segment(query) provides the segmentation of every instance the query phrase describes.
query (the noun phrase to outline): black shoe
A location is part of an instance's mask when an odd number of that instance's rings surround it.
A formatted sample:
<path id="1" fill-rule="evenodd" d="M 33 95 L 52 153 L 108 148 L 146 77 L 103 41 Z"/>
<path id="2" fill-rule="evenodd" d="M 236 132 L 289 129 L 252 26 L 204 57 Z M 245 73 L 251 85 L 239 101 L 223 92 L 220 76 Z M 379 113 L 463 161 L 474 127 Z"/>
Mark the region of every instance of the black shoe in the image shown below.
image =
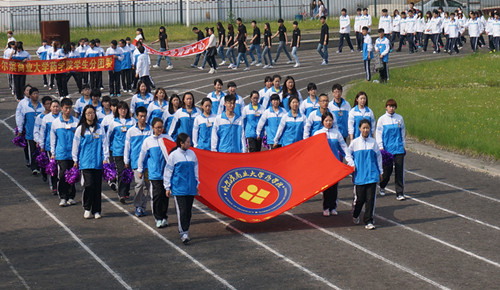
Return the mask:
<path id="1" fill-rule="evenodd" d="M 47 175 L 46 174 L 42 174 L 42 178 L 43 182 L 47 182 Z"/>
<path id="2" fill-rule="evenodd" d="M 124 197 L 120 197 L 119 200 L 122 204 L 126 204 L 126 199 Z"/>
<path id="3" fill-rule="evenodd" d="M 117 188 L 116 183 L 112 182 L 110 183 L 110 187 L 113 191 L 117 191 Z"/>

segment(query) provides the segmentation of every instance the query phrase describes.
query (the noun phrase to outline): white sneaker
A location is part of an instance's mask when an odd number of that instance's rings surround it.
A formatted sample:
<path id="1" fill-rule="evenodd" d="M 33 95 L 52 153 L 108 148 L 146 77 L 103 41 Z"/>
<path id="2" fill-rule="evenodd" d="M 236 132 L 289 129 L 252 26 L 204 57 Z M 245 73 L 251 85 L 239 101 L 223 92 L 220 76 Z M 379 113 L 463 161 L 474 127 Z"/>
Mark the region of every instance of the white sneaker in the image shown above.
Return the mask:
<path id="1" fill-rule="evenodd" d="M 258 67 L 262 66 L 262 63 L 257 63 L 256 66 Z"/>
<path id="2" fill-rule="evenodd" d="M 264 69 L 268 68 L 270 66 L 268 65 L 264 65 L 263 68 Z"/>
<path id="3" fill-rule="evenodd" d="M 402 201 L 406 199 L 407 198 L 403 195 L 400 195 L 395 198 L 399 201 Z"/>
<path id="4" fill-rule="evenodd" d="M 355 218 L 353 216 L 353 223 L 357 225 L 358 223 L 359 225 L 360 221 L 359 217 Z"/>
<path id="5" fill-rule="evenodd" d="M 168 70 L 174 69 L 173 68 L 173 66 L 172 65 L 169 65 L 165 68 Z"/>
<path id="6" fill-rule="evenodd" d="M 337 54 L 341 53 L 341 51 L 337 50 L 339 51 L 336 51 Z"/>
<path id="7" fill-rule="evenodd" d="M 296 68 L 300 67 L 300 63 L 297 63 L 292 67 Z"/>
<path id="8" fill-rule="evenodd" d="M 45 85 L 44 83 L 44 87 L 47 87 L 46 83 Z"/>
<path id="9" fill-rule="evenodd" d="M 350 51 L 351 53 L 355 51 L 353 50 L 352 48 Z"/>
<path id="10" fill-rule="evenodd" d="M 73 199 L 69 199 L 67 202 L 67 205 L 72 206 L 70 205 L 75 205 L 76 203 L 77 202 Z"/>
<path id="11" fill-rule="evenodd" d="M 184 244 L 188 244 L 190 240 L 188 234 L 182 234 L 181 239 L 181 240 Z"/>
<path id="12" fill-rule="evenodd" d="M 100 219 L 102 217 L 100 213 L 98 212 L 97 211 L 94 215 L 95 220 L 96 219 Z"/>
<path id="13" fill-rule="evenodd" d="M 159 68 L 159 66 L 155 64 L 154 66 L 153 64 L 153 68 Z"/>
<path id="14" fill-rule="evenodd" d="M 210 74 L 214 74 L 214 70 L 215 69 L 211 68 L 208 73 Z"/>
<path id="15" fill-rule="evenodd" d="M 157 220 L 156 222 L 156 226 L 157 228 L 161 228 L 162 226 L 162 220 Z"/>
<path id="16" fill-rule="evenodd" d="M 365 229 L 370 230 L 376 229 L 375 228 L 375 226 L 371 223 L 367 224 L 365 227 Z"/>
<path id="17" fill-rule="evenodd" d="M 271 69 L 273 68 L 273 65 L 269 65 L 268 68 Z"/>
<path id="18" fill-rule="evenodd" d="M 250 65 L 255 65 L 257 62 L 258 61 L 252 61 Z"/>
<path id="19" fill-rule="evenodd" d="M 293 60 L 290 60 L 285 63 L 287 64 L 292 64 L 293 62 Z"/>
<path id="20" fill-rule="evenodd" d="M 232 69 L 234 66 L 231 62 L 228 67 L 228 69 Z"/>
<path id="21" fill-rule="evenodd" d="M 128 90 L 128 93 L 132 93 L 132 90 Z"/>
<path id="22" fill-rule="evenodd" d="M 323 212 L 323 216 L 327 217 L 330 216 L 330 211 L 327 209 L 326 208 Z"/>
<path id="23" fill-rule="evenodd" d="M 237 70 L 238 68 L 238 67 L 233 65 L 231 68 L 233 70 Z"/>
<path id="24" fill-rule="evenodd" d="M 204 68 L 200 66 L 201 67 L 196 67 L 200 70 L 204 70 Z"/>
<path id="25" fill-rule="evenodd" d="M 332 216 L 337 216 L 338 214 L 338 212 L 334 209 L 333 208 L 330 212 Z"/>
<path id="26" fill-rule="evenodd" d="M 244 70 L 245 71 L 249 71 L 251 69 L 249 67 L 245 67 Z"/>
<path id="27" fill-rule="evenodd" d="M 166 219 L 163 219 L 161 222 L 161 226 L 163 227 L 167 227 L 168 225 L 168 223 Z"/>
<path id="28" fill-rule="evenodd" d="M 381 196 L 385 196 L 386 195 L 385 188 L 381 188 L 380 186 L 379 192 Z"/>
<path id="29" fill-rule="evenodd" d="M 59 205 L 59 206 L 64 207 L 67 205 L 67 201 L 65 199 L 61 199 Z"/>
<path id="30" fill-rule="evenodd" d="M 93 217 L 92 216 L 91 211 L 87 210 L 85 210 L 84 213 L 84 215 L 83 215 L 85 219 L 89 219 Z"/>
<path id="31" fill-rule="evenodd" d="M 324 61 L 320 64 L 323 66 L 326 66 L 327 65 L 326 61 Z"/>
<path id="32" fill-rule="evenodd" d="M 218 65 L 222 66 L 226 64 L 226 63 L 225 59 L 224 61 L 223 61 Z"/>

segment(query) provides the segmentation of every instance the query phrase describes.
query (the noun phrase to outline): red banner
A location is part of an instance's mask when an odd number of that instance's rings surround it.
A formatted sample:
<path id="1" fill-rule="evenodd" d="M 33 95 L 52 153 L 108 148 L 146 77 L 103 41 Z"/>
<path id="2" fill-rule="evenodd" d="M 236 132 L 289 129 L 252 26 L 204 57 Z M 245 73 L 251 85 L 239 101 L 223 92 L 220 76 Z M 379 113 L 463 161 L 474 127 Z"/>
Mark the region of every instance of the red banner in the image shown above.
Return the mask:
<path id="1" fill-rule="evenodd" d="M 78 58 L 71 58 L 52 60 L 32 60 L 23 62 L 23 61 L 8 59 L 0 59 L 0 73 L 23 75 L 38 75 L 63 73 L 72 71 L 79 72 L 106 71 L 114 69 L 114 60 L 113 56 L 104 56 L 102 57 Z"/>
<path id="2" fill-rule="evenodd" d="M 147 48 L 149 54 L 166 56 L 173 57 L 183 57 L 197 54 L 201 53 L 206 50 L 209 42 L 209 38 L 207 37 L 195 43 L 182 47 L 161 52 L 152 48 L 148 46 L 143 43 L 143 47 Z M 134 40 L 133 44 L 136 45 L 137 41 Z"/>
<path id="3" fill-rule="evenodd" d="M 306 201 L 315 195 L 336 183 L 354 171 L 352 168 L 338 161 L 335 157 L 330 148 L 325 134 L 320 134 L 301 141 L 275 150 L 252 153 L 219 153 L 191 148 L 196 153 L 199 163 L 199 173 L 200 183 L 198 200 L 210 208 L 224 215 L 243 222 L 256 223 L 268 220 Z M 170 151 L 176 144 L 164 138 L 165 145 Z"/>

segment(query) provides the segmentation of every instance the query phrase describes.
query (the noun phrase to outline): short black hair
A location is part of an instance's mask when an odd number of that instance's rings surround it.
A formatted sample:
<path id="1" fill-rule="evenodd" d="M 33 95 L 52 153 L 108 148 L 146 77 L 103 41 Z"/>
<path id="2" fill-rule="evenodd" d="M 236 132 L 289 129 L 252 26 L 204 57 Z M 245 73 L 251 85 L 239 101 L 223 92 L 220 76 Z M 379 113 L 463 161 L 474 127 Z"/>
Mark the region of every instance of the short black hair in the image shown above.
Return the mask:
<path id="1" fill-rule="evenodd" d="M 343 91 L 343 89 L 342 85 L 341 85 L 337 83 L 338 84 L 334 84 L 332 87 L 332 92 L 335 90 Z"/>
<path id="2" fill-rule="evenodd" d="M 278 18 L 278 23 L 284 23 L 284 21 L 281 17 L 279 20 Z"/>
<path id="3" fill-rule="evenodd" d="M 237 87 L 236 83 L 234 81 L 230 81 L 227 85 L 227 88 L 233 87 Z"/>
<path id="4" fill-rule="evenodd" d="M 119 101 L 117 98 L 111 98 L 110 102 L 110 106 L 114 106 L 116 107 L 118 105 Z"/>
<path id="5" fill-rule="evenodd" d="M 67 106 L 71 106 L 69 107 L 73 106 L 73 101 L 69 98 L 65 98 L 61 100 L 61 107 Z"/>
<path id="6" fill-rule="evenodd" d="M 320 19 L 326 20 L 326 17 L 325 16 L 321 16 Z"/>
<path id="7" fill-rule="evenodd" d="M 385 30 L 383 28 L 379 28 L 378 31 L 378 33 L 385 33 Z"/>
<path id="8" fill-rule="evenodd" d="M 367 26 L 363 26 L 362 29 L 362 31 L 369 31 L 369 28 Z"/>
<path id="9" fill-rule="evenodd" d="M 44 96 L 42 99 L 42 104 L 46 104 L 44 103 L 48 101 L 52 102 L 52 97 L 48 96 Z"/>
<path id="10" fill-rule="evenodd" d="M 39 90 L 35 87 L 31 87 L 29 91 L 29 95 L 30 95 L 35 92 L 39 92 Z"/>
<path id="11" fill-rule="evenodd" d="M 237 21 L 242 22 L 242 20 L 239 16 L 236 20 Z"/>
<path id="12" fill-rule="evenodd" d="M 347 12 L 346 8 L 342 8 L 341 11 L 342 12 L 346 12 L 347 14 Z"/>
<path id="13" fill-rule="evenodd" d="M 388 11 L 388 10 L 384 8 L 383 10 L 382 8 L 382 11 L 383 13 L 387 13 Z"/>
<path id="14" fill-rule="evenodd" d="M 299 22 L 295 21 L 294 20 L 293 25 L 298 25 L 298 23 Z"/>
<path id="15" fill-rule="evenodd" d="M 313 90 L 317 90 L 317 88 L 316 84 L 311 82 L 311 84 L 310 82 L 307 86 L 307 91 Z"/>
<path id="16" fill-rule="evenodd" d="M 111 101 L 111 99 L 109 95 L 106 95 L 102 97 L 101 102 L 101 103 L 108 102 L 110 103 Z"/>
<path id="17" fill-rule="evenodd" d="M 117 45 L 117 41 L 116 40 L 112 40 L 111 43 L 112 44 L 115 46 Z"/>
<path id="18" fill-rule="evenodd" d="M 143 106 L 138 107 L 135 111 L 136 117 L 138 114 L 139 113 L 146 113 L 147 115 L 147 109 Z"/>
<path id="19" fill-rule="evenodd" d="M 90 94 L 91 97 L 95 97 L 96 96 L 100 98 L 101 96 L 102 95 L 100 90 L 96 88 L 92 90 Z"/>
<path id="20" fill-rule="evenodd" d="M 236 96 L 233 94 L 229 94 L 225 96 L 224 100 L 225 104 L 227 102 L 236 102 Z"/>
<path id="21" fill-rule="evenodd" d="M 196 27 L 194 27 L 193 26 L 192 31 L 200 30 Z"/>

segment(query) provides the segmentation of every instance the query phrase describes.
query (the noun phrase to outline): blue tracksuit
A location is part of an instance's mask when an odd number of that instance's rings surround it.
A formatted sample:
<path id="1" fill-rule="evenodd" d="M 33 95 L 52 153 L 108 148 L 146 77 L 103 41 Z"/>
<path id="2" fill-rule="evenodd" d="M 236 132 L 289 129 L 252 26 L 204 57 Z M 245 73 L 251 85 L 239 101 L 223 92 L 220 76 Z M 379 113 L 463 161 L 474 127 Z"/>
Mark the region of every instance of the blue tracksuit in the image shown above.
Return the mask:
<path id="1" fill-rule="evenodd" d="M 404 121 L 401 115 L 395 113 L 392 115 L 386 113 L 379 118 L 377 123 L 376 134 L 376 138 L 380 149 L 384 149 L 393 155 L 398 154 L 405 154 L 405 126 Z"/>
<path id="2" fill-rule="evenodd" d="M 78 126 L 75 132 L 72 148 L 72 158 L 74 162 L 79 164 L 79 170 L 90 169 L 103 169 L 103 161 L 104 161 L 109 159 L 109 147 L 107 143 L 107 137 L 103 127 L 97 125 L 92 131 L 88 128 L 86 129 L 83 138 L 81 135 L 82 126 Z"/>
<path id="3" fill-rule="evenodd" d="M 194 147 L 199 149 L 208 150 L 210 151 L 211 149 L 212 130 L 216 115 L 212 114 L 207 117 L 202 113 L 195 118 L 193 127 L 192 142 Z"/>
<path id="4" fill-rule="evenodd" d="M 367 107 L 365 107 L 362 111 L 357 105 L 349 111 L 348 124 L 348 133 L 354 135 L 354 139 L 360 136 L 359 124 L 361 120 L 366 119 L 370 121 L 371 125 L 371 129 L 370 134 L 372 134 L 375 130 L 375 118 L 372 110 Z"/>
<path id="5" fill-rule="evenodd" d="M 350 105 L 346 100 L 342 98 L 341 100 L 341 104 L 339 105 L 333 100 L 330 102 L 328 108 L 332 113 L 335 117 L 338 129 L 341 133 L 345 139 L 348 135 L 348 119 L 349 111 L 351 110 L 351 106 Z"/>
<path id="6" fill-rule="evenodd" d="M 138 125 L 136 124 L 127 131 L 125 139 L 124 158 L 124 164 L 130 164 L 130 167 L 134 170 L 138 168 L 138 161 L 143 142 L 148 137 L 152 134 L 151 127 L 147 124 L 143 130 L 139 129 Z M 146 164 L 143 168 L 147 168 Z"/>
<path id="7" fill-rule="evenodd" d="M 246 140 L 243 123 L 243 118 L 239 115 L 235 114 L 232 121 L 228 119 L 228 118 L 225 112 L 216 117 L 212 131 L 211 150 L 213 151 L 229 153 L 242 153 L 246 152 Z"/>
<path id="8" fill-rule="evenodd" d="M 178 148 L 168 156 L 167 164 L 164 171 L 163 182 L 164 180 L 164 186 L 166 190 L 171 190 L 173 196 L 196 195 L 199 182 L 198 167 L 198 161 L 195 153 L 191 150 L 183 150 Z"/>
<path id="9" fill-rule="evenodd" d="M 367 138 L 359 137 L 352 141 L 349 147 L 349 151 L 354 160 L 349 163 L 350 166 L 355 166 L 355 170 L 353 176 L 353 181 L 355 185 L 362 185 L 374 183 L 378 183 L 380 179 L 380 174 L 383 174 L 382 163 L 382 159 L 380 150 L 374 138 L 370 137 Z"/>
<path id="10" fill-rule="evenodd" d="M 138 172 L 142 173 L 144 170 L 143 164 L 146 162 L 147 163 L 148 173 L 149 180 L 162 180 L 167 158 L 168 158 L 168 153 L 163 143 L 163 138 L 171 139 L 168 135 L 164 134 L 158 136 L 152 135 L 146 138 L 143 143 L 141 149 L 138 161 Z"/>
<path id="11" fill-rule="evenodd" d="M 72 148 L 75 130 L 78 125 L 78 120 L 71 115 L 69 121 L 64 121 L 61 113 L 61 116 L 55 119 L 52 123 L 50 134 L 50 142 L 51 154 L 54 156 L 56 160 L 72 160 Z"/>
<path id="12" fill-rule="evenodd" d="M 168 133 L 173 139 L 175 130 L 177 130 L 176 135 L 181 133 L 185 133 L 189 135 L 192 140 L 192 135 L 194 120 L 197 116 L 201 114 L 201 112 L 197 107 L 193 107 L 191 114 L 184 108 L 180 109 L 175 113 L 171 124 Z"/>
<path id="13" fill-rule="evenodd" d="M 112 151 L 113 157 L 120 156 L 124 156 L 124 152 L 126 135 L 127 131 L 136 124 L 135 119 L 125 119 L 115 118 L 109 126 L 107 134 L 108 134 L 108 141 L 110 145 L 110 150 Z"/>
<path id="14" fill-rule="evenodd" d="M 242 115 L 244 122 L 245 134 L 246 138 L 257 138 L 258 135 L 257 135 L 256 131 L 258 123 L 264 111 L 262 106 L 258 104 L 257 110 L 255 110 L 251 103 L 244 107 L 242 111 Z M 259 136 L 259 138 L 263 136 L 262 132 Z"/>
<path id="15" fill-rule="evenodd" d="M 20 107 L 18 111 L 19 116 L 16 116 L 16 119 L 19 119 L 21 121 L 18 128 L 21 132 L 23 128 L 26 134 L 25 136 L 26 140 L 34 140 L 34 136 L 35 122 L 37 116 L 45 111 L 45 109 L 39 101 L 35 107 L 33 106 L 31 100 L 27 100 L 27 101 L 20 103 Z"/>
<path id="16" fill-rule="evenodd" d="M 297 117 L 293 117 L 291 111 L 283 116 L 279 125 L 278 130 L 274 139 L 274 144 L 280 144 L 286 146 L 299 141 L 303 140 L 304 128 L 306 119 L 305 115 L 298 113 Z"/>

